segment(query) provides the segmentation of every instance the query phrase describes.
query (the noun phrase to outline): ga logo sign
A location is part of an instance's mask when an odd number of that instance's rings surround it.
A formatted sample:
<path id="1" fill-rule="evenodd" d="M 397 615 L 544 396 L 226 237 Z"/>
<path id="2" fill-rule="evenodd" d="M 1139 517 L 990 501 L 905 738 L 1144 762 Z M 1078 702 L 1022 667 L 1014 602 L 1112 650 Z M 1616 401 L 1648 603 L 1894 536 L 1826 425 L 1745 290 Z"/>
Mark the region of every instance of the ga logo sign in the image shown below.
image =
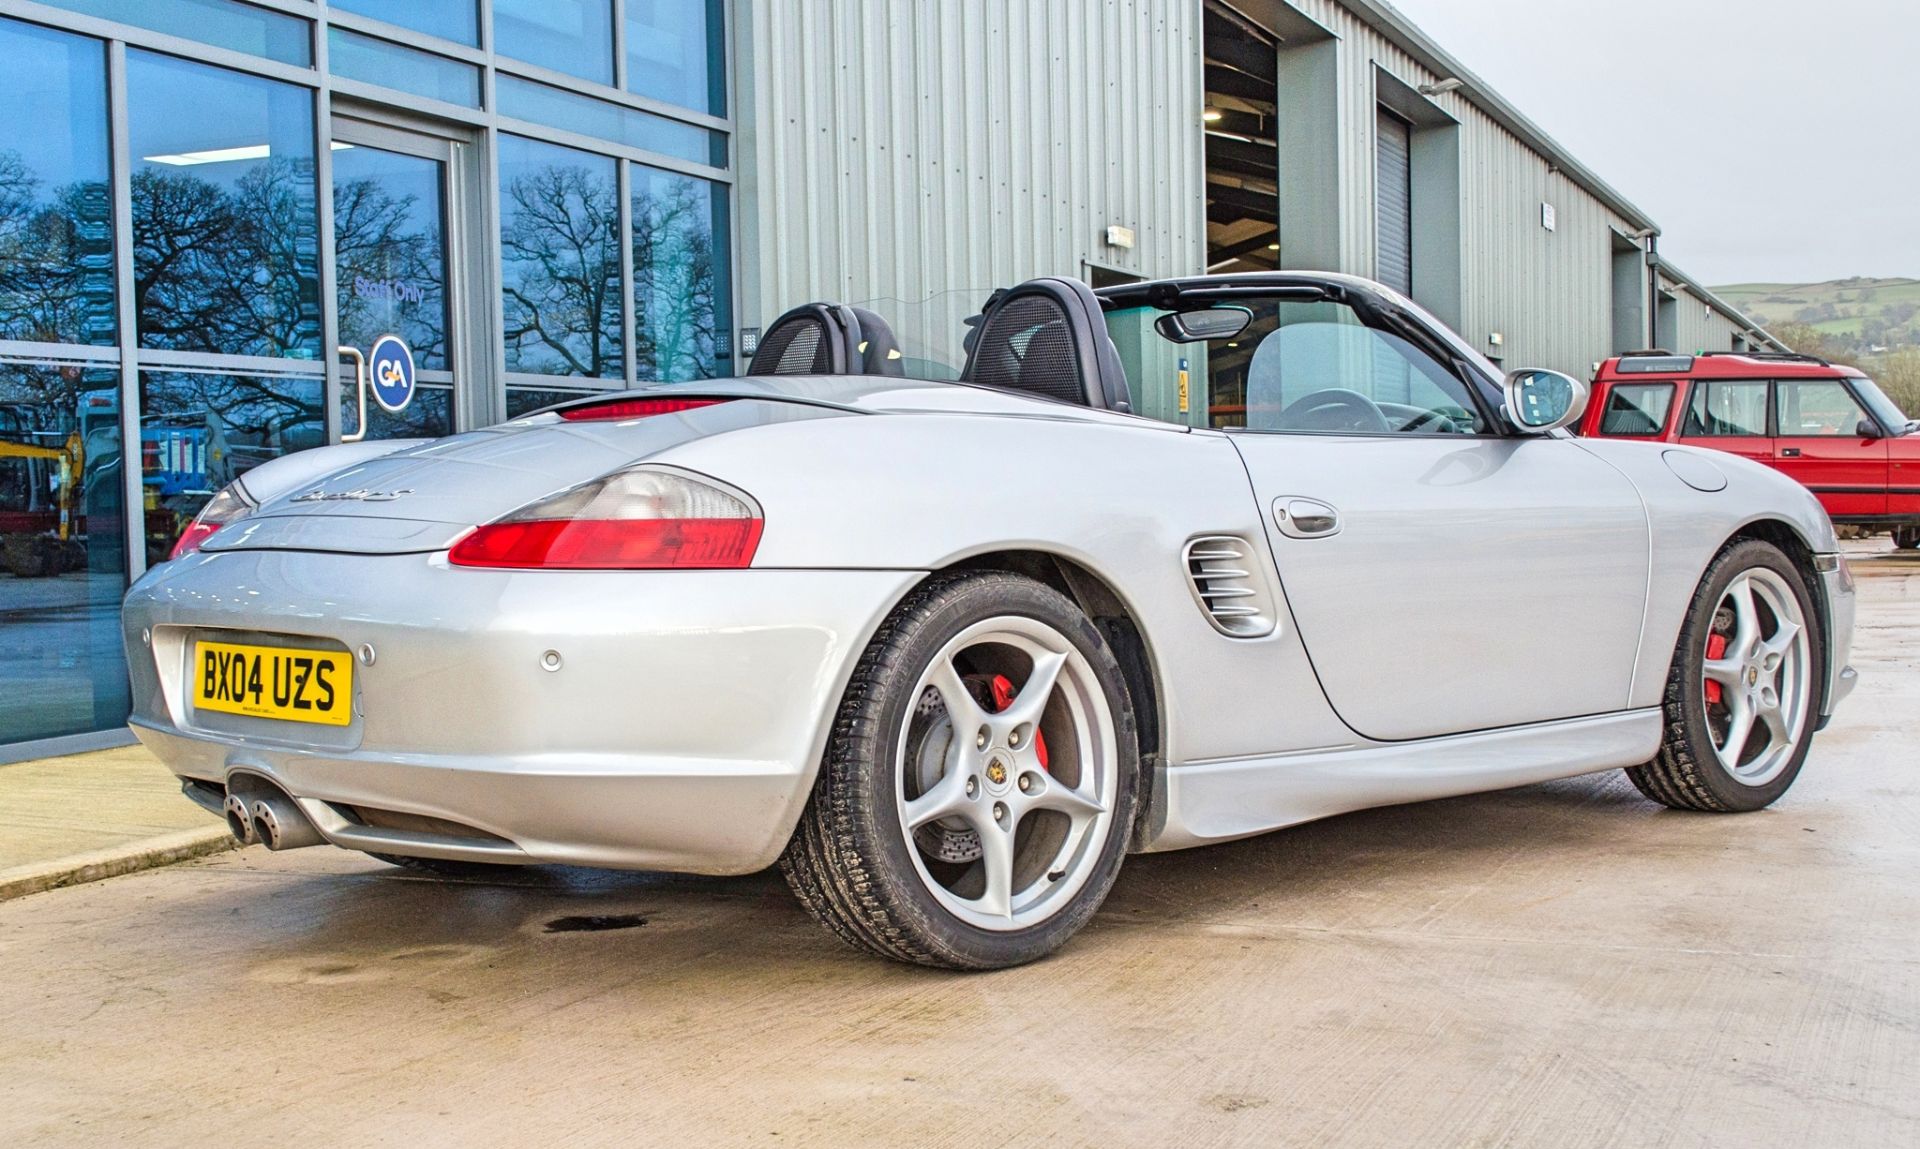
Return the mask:
<path id="1" fill-rule="evenodd" d="M 409 405 L 415 394 L 415 365 L 409 348 L 398 335 L 388 334 L 380 337 L 371 348 L 368 359 L 374 397 L 378 404 L 389 413 L 399 413 Z"/>

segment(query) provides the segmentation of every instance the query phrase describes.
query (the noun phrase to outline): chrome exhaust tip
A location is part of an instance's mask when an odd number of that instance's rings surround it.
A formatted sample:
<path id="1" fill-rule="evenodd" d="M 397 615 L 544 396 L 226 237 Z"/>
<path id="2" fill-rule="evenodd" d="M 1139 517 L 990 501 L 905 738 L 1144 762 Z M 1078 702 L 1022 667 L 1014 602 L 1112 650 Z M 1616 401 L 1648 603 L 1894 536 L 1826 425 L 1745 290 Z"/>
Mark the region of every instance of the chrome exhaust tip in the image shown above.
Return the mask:
<path id="1" fill-rule="evenodd" d="M 260 841 L 247 800 L 241 795 L 229 793 L 222 804 L 222 812 L 232 836 L 237 843 L 244 846 Z"/>
<path id="2" fill-rule="evenodd" d="M 291 798 L 278 794 L 255 798 L 250 805 L 251 824 L 259 840 L 275 851 L 287 850 L 322 844 L 325 840 L 297 804 Z"/>

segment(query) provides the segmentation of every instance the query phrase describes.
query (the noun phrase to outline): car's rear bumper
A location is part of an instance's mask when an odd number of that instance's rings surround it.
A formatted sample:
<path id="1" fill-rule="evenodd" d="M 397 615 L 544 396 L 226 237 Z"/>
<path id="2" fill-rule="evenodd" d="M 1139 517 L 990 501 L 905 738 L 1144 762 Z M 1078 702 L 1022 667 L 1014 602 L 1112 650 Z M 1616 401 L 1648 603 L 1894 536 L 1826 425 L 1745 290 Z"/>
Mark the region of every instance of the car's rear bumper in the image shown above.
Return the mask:
<path id="1" fill-rule="evenodd" d="M 262 776 L 294 797 L 328 840 L 349 848 L 438 857 L 728 873 L 762 869 L 777 857 L 803 806 L 850 668 L 888 610 L 919 576 L 915 571 L 521 572 L 450 569 L 441 556 L 241 552 L 195 557 L 159 568 L 130 591 L 124 617 L 135 703 L 131 724 L 137 736 L 181 777 L 223 788 L 235 771 Z M 195 637 L 218 636 L 337 644 L 356 654 L 352 723 L 337 729 L 195 712 L 183 673 Z"/>

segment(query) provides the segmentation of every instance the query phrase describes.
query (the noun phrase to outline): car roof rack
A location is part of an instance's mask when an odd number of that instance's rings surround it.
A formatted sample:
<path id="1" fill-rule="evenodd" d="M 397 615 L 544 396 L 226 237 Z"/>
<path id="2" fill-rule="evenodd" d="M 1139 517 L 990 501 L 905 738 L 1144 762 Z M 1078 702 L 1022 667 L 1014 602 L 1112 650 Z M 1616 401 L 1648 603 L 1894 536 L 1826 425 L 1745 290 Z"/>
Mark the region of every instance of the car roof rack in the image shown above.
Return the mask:
<path id="1" fill-rule="evenodd" d="M 1801 362 L 1827 367 L 1834 366 L 1830 361 L 1814 356 L 1789 352 L 1765 351 L 1711 351 L 1702 353 L 1702 357 L 1741 357 L 1756 360 L 1774 362 Z"/>
<path id="2" fill-rule="evenodd" d="M 1655 357 L 1673 357 L 1675 353 L 1664 349 L 1644 349 L 1622 352 L 1618 358 Z"/>

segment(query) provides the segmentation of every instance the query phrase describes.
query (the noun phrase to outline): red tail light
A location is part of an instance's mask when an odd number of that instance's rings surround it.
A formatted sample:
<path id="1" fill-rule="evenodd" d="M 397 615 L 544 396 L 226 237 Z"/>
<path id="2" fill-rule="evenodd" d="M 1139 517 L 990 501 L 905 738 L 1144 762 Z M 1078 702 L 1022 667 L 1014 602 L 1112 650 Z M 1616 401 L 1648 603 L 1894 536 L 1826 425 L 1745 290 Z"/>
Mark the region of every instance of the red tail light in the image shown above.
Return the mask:
<path id="1" fill-rule="evenodd" d="M 540 520 L 495 523 L 480 527 L 454 547 L 449 558 L 454 565 L 534 569 L 717 569 L 746 567 L 755 551 L 763 525 L 760 519 L 682 519 L 678 520 Z"/>
<path id="2" fill-rule="evenodd" d="M 255 504 L 236 480 L 215 494 L 182 533 L 169 555 L 169 560 L 180 558 L 198 551 L 205 540 L 230 523 L 246 517 L 255 509 Z"/>
<path id="3" fill-rule="evenodd" d="M 749 495 L 713 481 L 662 467 L 644 466 L 623 470 L 529 506 L 466 534 L 449 552 L 449 562 L 457 566 L 526 569 L 735 569 L 750 566 L 764 527 L 760 509 Z"/>
<path id="4" fill-rule="evenodd" d="M 556 412 L 564 421 L 608 421 L 632 419 L 683 412 L 718 404 L 729 400 L 714 398 L 655 398 L 651 397 L 615 400 L 562 409 Z"/>

